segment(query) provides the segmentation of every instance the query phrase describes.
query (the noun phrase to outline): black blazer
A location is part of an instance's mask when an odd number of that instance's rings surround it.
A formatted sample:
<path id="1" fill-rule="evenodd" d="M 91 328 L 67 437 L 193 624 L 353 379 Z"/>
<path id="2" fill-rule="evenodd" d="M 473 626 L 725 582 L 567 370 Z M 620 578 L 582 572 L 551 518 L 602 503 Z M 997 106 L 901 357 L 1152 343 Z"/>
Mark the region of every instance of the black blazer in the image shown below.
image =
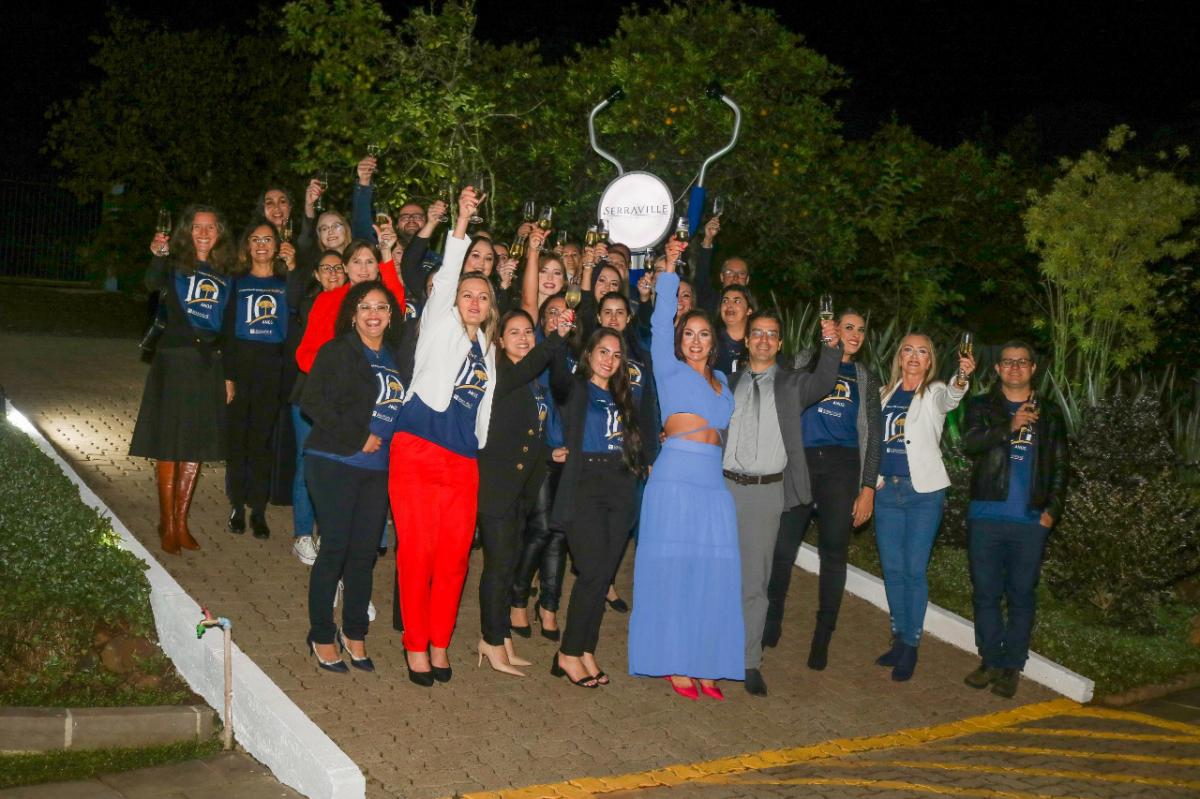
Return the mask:
<path id="1" fill-rule="evenodd" d="M 305 448 L 350 457 L 360 451 L 370 435 L 369 424 L 378 394 L 378 385 L 366 356 L 362 351 L 362 341 L 356 332 L 351 331 L 331 340 L 322 346 L 304 383 L 300 401 L 301 409 L 314 423 Z M 389 353 L 399 363 L 398 353 L 394 350 Z"/>
<path id="2" fill-rule="evenodd" d="M 496 354 L 497 380 L 490 418 L 487 445 L 478 452 L 479 483 L 478 514 L 491 517 L 503 516 L 510 510 L 527 485 L 539 486 L 545 474 L 547 456 L 545 440 L 539 432 L 538 407 L 529 385 L 565 347 L 565 340 L 554 332 L 516 364 L 503 353 Z"/>

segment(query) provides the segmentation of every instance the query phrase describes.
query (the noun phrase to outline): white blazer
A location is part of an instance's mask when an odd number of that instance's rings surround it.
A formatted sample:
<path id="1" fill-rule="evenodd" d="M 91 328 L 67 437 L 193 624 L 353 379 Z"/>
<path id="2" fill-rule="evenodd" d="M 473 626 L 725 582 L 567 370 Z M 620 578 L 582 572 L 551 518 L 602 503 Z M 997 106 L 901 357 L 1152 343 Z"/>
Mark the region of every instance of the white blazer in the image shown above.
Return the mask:
<path id="1" fill-rule="evenodd" d="M 924 396 L 914 394 L 905 421 L 905 443 L 913 488 L 919 493 L 929 493 L 946 488 L 951 484 L 943 462 L 940 442 L 946 415 L 957 407 L 969 388 L 960 388 L 937 381 L 926 386 Z M 900 385 L 881 389 L 881 405 L 885 406 Z M 882 487 L 885 479 L 881 475 L 876 486 Z"/>
<path id="2" fill-rule="evenodd" d="M 467 238 L 458 239 L 452 233 L 447 235 L 442 265 L 433 277 L 432 286 L 420 318 L 420 329 L 415 352 L 414 370 L 406 402 L 417 395 L 434 412 L 443 412 L 449 407 L 458 373 L 472 346 L 456 304 L 457 286 L 470 242 Z M 477 332 L 476 338 L 484 355 L 487 381 L 476 419 L 476 433 L 479 449 L 486 445 L 496 381 L 495 352 L 482 327 Z"/>

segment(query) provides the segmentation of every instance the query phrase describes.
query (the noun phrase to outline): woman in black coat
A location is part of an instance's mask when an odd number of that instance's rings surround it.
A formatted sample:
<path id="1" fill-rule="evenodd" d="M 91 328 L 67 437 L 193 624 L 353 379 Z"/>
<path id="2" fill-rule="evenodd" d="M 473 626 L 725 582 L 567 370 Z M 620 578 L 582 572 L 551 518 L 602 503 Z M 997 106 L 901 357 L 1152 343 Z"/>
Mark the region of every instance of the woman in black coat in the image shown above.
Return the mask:
<path id="1" fill-rule="evenodd" d="M 308 596 L 310 627 L 307 644 L 324 670 L 346 673 L 346 664 L 337 657 L 335 643 L 350 654 L 352 666 L 369 672 L 375 669 L 365 650 L 373 567 L 376 561 L 379 533 L 385 522 L 388 505 L 388 449 L 405 393 L 398 365 L 398 340 L 392 320 L 401 310 L 394 295 L 379 281 L 363 281 L 350 289 L 341 306 L 335 325 L 335 337 L 320 348 L 303 388 L 300 408 L 314 423 L 305 447 L 305 471 L 323 541 L 312 568 Z M 344 582 L 343 628 L 338 630 L 333 620 L 333 602 L 339 580 Z"/>
<path id="2" fill-rule="evenodd" d="M 517 676 L 525 676 L 515 666 L 530 664 L 514 655 L 510 631 L 509 602 L 519 560 L 524 528 L 545 476 L 547 453 L 545 436 L 552 400 L 546 388 L 535 379 L 566 344 L 557 330 L 535 347 L 534 321 L 523 309 L 506 312 L 500 321 L 498 345 L 503 354 L 496 359 L 498 378 L 487 443 L 478 456 L 479 472 L 478 525 L 485 559 L 479 588 L 482 638 L 478 645 L 481 663 L 486 656 L 492 669 Z"/>

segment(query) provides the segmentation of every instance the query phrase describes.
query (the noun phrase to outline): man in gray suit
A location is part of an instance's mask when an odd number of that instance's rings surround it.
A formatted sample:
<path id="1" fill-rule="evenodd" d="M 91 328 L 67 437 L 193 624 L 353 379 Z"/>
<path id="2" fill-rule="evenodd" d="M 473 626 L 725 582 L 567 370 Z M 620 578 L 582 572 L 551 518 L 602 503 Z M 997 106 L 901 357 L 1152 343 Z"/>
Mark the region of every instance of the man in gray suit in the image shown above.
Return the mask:
<path id="1" fill-rule="evenodd" d="M 807 465 L 803 449 L 801 414 L 805 408 L 825 397 L 834 386 L 841 354 L 835 322 L 821 322 L 824 342 L 815 369 L 798 371 L 776 364 L 782 341 L 782 325 L 777 311 L 770 309 L 755 313 L 748 322 L 749 366 L 728 376 L 736 404 L 724 446 L 723 467 L 726 484 L 734 498 L 738 522 L 745 635 L 745 688 L 750 694 L 764 696 L 768 693 L 761 673 L 762 637 L 768 606 L 767 591 L 780 516 L 784 508 L 811 502 Z"/>

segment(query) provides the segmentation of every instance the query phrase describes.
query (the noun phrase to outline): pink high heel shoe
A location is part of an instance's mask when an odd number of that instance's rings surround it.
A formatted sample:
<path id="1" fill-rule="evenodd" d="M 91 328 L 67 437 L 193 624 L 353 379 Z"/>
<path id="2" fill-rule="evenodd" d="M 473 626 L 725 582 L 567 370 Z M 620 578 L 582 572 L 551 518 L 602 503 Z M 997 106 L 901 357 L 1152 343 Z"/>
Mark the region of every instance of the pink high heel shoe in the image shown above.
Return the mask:
<path id="1" fill-rule="evenodd" d="M 690 684 L 687 688 L 682 688 L 678 686 L 672 681 L 671 676 L 664 676 L 664 679 L 668 681 L 675 693 L 685 698 L 692 700 L 698 700 L 698 694 L 697 689 L 694 683 Z"/>
<path id="2" fill-rule="evenodd" d="M 701 683 L 699 690 L 707 696 L 718 701 L 724 701 L 725 698 L 720 688 L 715 685 L 711 686 L 706 686 Z"/>

